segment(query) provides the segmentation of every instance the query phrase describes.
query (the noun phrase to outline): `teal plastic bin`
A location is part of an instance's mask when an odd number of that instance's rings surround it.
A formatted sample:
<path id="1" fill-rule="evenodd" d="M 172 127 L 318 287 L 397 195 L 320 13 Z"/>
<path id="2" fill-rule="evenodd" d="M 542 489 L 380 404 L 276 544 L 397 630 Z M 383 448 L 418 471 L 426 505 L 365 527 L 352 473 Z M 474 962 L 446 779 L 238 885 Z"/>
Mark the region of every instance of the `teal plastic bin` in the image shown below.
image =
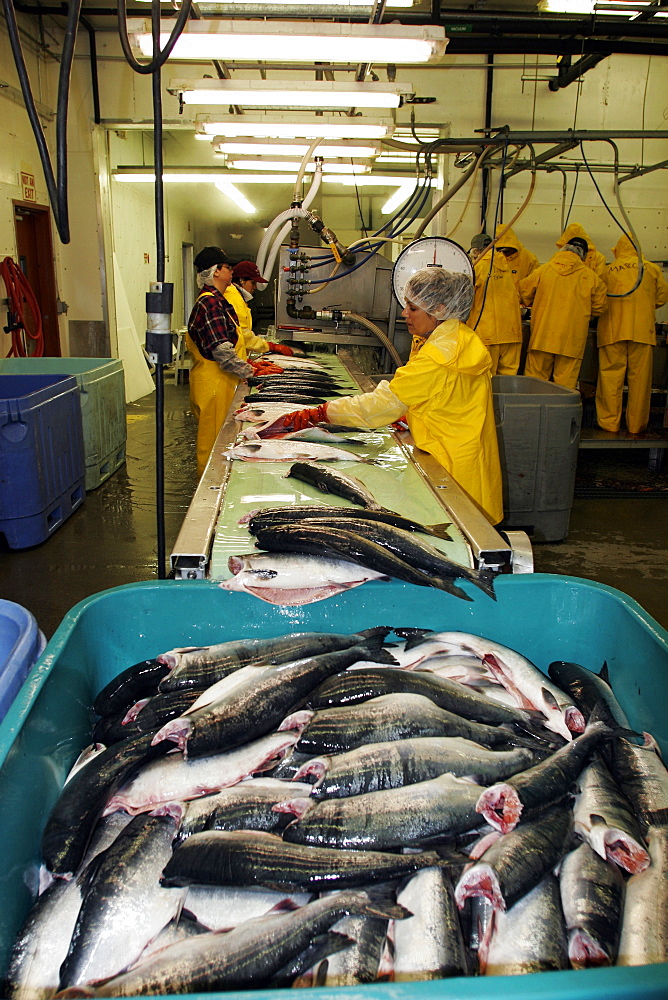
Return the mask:
<path id="1" fill-rule="evenodd" d="M 351 631 L 376 625 L 412 626 L 475 632 L 519 649 L 543 669 L 554 659 L 575 660 L 596 671 L 607 660 L 612 685 L 634 728 L 650 731 L 668 751 L 668 634 L 632 600 L 614 589 L 574 578 L 539 574 L 498 579 L 496 603 L 464 583 L 473 600 L 468 603 L 439 591 L 396 582 L 370 584 L 321 602 L 298 608 L 270 606 L 248 595 L 227 592 L 207 581 L 159 581 L 134 584 L 105 591 L 81 602 L 66 616 L 0 726 L 0 788 L 3 858 L 0 874 L 3 904 L 0 910 L 0 964 L 5 968 L 14 937 L 33 901 L 25 873 L 37 870 L 41 831 L 68 770 L 81 749 L 90 742 L 91 702 L 101 687 L 126 666 L 177 646 L 207 644 L 241 636 L 264 637 L 300 630 Z M 316 1000 L 466 1000 L 492 996 L 497 1000 L 664 1000 L 668 995 L 668 965 L 555 972 L 513 977 L 463 978 L 389 985 L 375 984 L 355 989 L 317 989 Z M 203 1000 L 276 1000 L 276 990 L 200 994 Z"/>
<path id="2" fill-rule="evenodd" d="M 33 615 L 24 606 L 8 600 L 0 599 L 0 721 L 4 717 L 30 670 L 43 651 L 46 644 L 46 638 L 39 628 Z"/>
<path id="3" fill-rule="evenodd" d="M 582 415 L 582 406 L 579 392 L 534 377 L 518 376 L 493 376 L 493 397 L 502 473 L 504 517 L 501 528 L 526 530 L 534 542 L 557 541 L 567 537 L 574 492 Z"/>
<path id="4" fill-rule="evenodd" d="M 124 377 L 122 360 L 108 358 L 29 358 L 0 359 L 0 374 L 59 374 L 76 377 L 80 395 L 84 444 L 85 472 L 85 491 L 94 490 L 124 463 L 126 452 L 126 419 Z"/>

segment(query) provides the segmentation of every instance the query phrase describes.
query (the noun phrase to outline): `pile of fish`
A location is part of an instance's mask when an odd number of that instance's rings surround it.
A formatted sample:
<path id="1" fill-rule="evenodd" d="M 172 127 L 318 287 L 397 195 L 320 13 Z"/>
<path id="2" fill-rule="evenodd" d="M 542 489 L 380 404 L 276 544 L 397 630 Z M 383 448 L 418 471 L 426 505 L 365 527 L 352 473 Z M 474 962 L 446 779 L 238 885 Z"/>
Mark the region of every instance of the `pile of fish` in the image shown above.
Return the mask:
<path id="1" fill-rule="evenodd" d="M 467 580 L 494 600 L 493 577 L 489 572 L 472 569 L 449 559 L 442 550 L 421 536 L 435 536 L 448 540 L 447 524 L 427 526 L 397 514 L 379 505 L 363 484 L 352 476 L 309 462 L 295 462 L 287 475 L 307 482 L 323 492 L 337 494 L 359 505 L 361 510 L 341 506 L 305 505 L 269 507 L 255 511 L 241 519 L 265 554 L 248 553 L 230 556 L 227 564 L 233 576 L 219 585 L 224 589 L 250 593 L 269 603 L 289 605 L 300 605 L 320 600 L 372 580 L 399 579 L 422 586 L 435 587 L 467 601 L 473 600 L 454 580 Z M 288 443 L 272 441 L 260 444 L 275 446 Z"/>
<path id="2" fill-rule="evenodd" d="M 606 679 L 572 663 L 552 662 L 548 678 L 520 653 L 477 635 L 411 628 L 374 627 L 352 634 L 307 632 L 171 650 L 124 670 L 95 697 L 94 747 L 76 764 L 46 822 L 42 844 L 46 884 L 18 935 L 7 975 L 11 1000 L 170 994 L 244 988 L 354 984 L 660 962 L 668 960 L 668 775 L 650 737 L 634 735 Z"/>

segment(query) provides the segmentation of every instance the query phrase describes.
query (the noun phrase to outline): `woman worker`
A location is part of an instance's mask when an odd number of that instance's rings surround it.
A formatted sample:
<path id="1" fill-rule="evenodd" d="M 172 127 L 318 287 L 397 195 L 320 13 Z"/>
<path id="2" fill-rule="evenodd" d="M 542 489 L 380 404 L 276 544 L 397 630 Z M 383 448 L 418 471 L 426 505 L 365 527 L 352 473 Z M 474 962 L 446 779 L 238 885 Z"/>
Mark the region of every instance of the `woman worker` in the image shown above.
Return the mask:
<path id="1" fill-rule="evenodd" d="M 463 321 L 469 314 L 473 298 L 473 285 L 468 276 L 434 267 L 417 271 L 406 283 L 404 315 L 410 335 L 426 338 L 421 349 L 396 371 L 391 382 L 382 381 L 373 392 L 334 399 L 320 406 L 290 413 L 278 419 L 260 434 L 265 438 L 325 421 L 350 426 L 378 427 L 390 424 L 406 413 L 409 428 L 417 447 L 433 455 L 492 523 L 497 524 L 503 517 L 501 474 L 491 386 L 491 358 L 483 343 Z"/>
<path id="2" fill-rule="evenodd" d="M 237 319 L 233 306 L 225 299 L 225 292 L 232 281 L 233 265 L 220 247 L 206 247 L 196 255 L 194 262 L 197 272 L 197 284 L 202 291 L 195 303 L 189 319 L 186 344 L 193 360 L 189 376 L 190 400 L 192 411 L 198 422 L 196 447 L 198 476 L 202 475 L 219 431 L 226 417 L 239 380 L 252 374 L 254 369 L 245 359 L 245 349 L 239 341 Z M 239 356 L 237 345 L 243 356 Z"/>

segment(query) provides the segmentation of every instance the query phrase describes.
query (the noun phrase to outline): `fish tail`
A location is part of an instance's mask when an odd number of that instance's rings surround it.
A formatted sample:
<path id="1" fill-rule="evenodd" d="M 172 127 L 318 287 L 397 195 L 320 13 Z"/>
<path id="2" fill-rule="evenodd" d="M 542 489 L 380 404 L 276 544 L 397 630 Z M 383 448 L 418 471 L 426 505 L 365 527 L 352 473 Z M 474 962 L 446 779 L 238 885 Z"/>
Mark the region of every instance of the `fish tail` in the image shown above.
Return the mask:
<path id="1" fill-rule="evenodd" d="M 487 570 L 482 571 L 473 572 L 469 578 L 471 582 L 480 589 L 492 599 L 496 601 L 497 599 L 494 587 L 495 574 Z"/>
<path id="2" fill-rule="evenodd" d="M 381 636 L 377 638 L 361 643 L 356 647 L 360 652 L 360 659 L 368 659 L 374 662 L 381 663 L 386 665 L 399 666 L 400 664 L 387 648 L 383 648 Z"/>
<path id="3" fill-rule="evenodd" d="M 383 639 L 393 631 L 395 630 L 390 626 L 376 626 L 366 629 L 360 630 L 354 634 L 356 634 L 366 639 L 375 639 L 377 636 Z"/>
<path id="4" fill-rule="evenodd" d="M 389 885 L 375 888 L 364 891 L 363 895 L 367 897 L 367 901 L 361 906 L 361 912 L 368 915 L 389 919 L 403 919 L 413 915 L 411 911 L 396 901 L 396 889 Z"/>
<path id="5" fill-rule="evenodd" d="M 432 634 L 434 630 L 429 628 L 407 627 L 395 627 L 392 631 L 399 637 L 409 640 L 413 646 L 424 640 L 426 636 Z M 406 648 L 409 648 L 408 642 Z"/>
<path id="6" fill-rule="evenodd" d="M 444 540 L 451 541 L 452 537 L 447 529 L 451 526 L 451 522 L 444 522 L 446 523 L 441 523 L 429 525 L 425 525 L 425 527 L 431 534 Z"/>

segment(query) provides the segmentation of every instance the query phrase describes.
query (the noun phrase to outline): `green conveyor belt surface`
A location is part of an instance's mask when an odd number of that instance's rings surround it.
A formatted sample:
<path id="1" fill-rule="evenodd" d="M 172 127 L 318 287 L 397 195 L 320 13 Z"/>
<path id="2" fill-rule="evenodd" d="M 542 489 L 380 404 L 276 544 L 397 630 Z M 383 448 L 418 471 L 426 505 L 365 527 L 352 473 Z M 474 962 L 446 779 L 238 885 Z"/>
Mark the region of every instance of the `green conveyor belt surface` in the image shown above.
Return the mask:
<path id="1" fill-rule="evenodd" d="M 253 510 L 271 506 L 311 503 L 325 505 L 335 504 L 355 509 L 355 505 L 339 497 L 320 492 L 310 485 L 286 476 L 290 468 L 291 462 L 256 462 L 234 461 L 214 537 L 209 573 L 211 579 L 223 580 L 231 576 L 227 563 L 230 556 L 254 551 L 254 539 L 244 525 L 238 525 L 239 518 Z M 450 519 L 430 489 L 404 453 L 389 429 L 382 428 L 359 436 L 359 444 L 338 444 L 334 445 L 370 461 L 333 462 L 326 465 L 351 475 L 363 482 L 379 503 L 391 510 L 425 524 L 438 524 Z M 469 547 L 460 531 L 453 523 L 448 531 L 452 538 L 450 542 L 431 536 L 421 536 L 444 551 L 450 559 L 464 565 L 471 566 Z M 343 365 L 334 355 L 322 354 L 313 356 L 339 379 L 353 386 Z"/>

